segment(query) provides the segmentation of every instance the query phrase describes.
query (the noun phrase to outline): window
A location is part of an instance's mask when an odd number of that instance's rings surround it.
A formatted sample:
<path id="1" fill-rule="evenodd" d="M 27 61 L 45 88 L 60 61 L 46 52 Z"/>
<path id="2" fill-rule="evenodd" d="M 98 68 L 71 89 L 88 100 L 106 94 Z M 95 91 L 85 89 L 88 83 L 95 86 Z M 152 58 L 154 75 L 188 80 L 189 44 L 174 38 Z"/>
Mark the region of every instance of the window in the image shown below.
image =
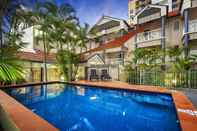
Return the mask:
<path id="1" fill-rule="evenodd" d="M 175 21 L 174 24 L 174 30 L 177 31 L 179 30 L 179 21 Z"/>
<path id="2" fill-rule="evenodd" d="M 121 52 L 118 54 L 118 58 L 123 58 L 124 56 L 123 52 Z"/>
<path id="3" fill-rule="evenodd" d="M 149 39 L 149 31 L 151 30 L 145 30 L 144 33 L 144 39 L 147 40 Z"/>

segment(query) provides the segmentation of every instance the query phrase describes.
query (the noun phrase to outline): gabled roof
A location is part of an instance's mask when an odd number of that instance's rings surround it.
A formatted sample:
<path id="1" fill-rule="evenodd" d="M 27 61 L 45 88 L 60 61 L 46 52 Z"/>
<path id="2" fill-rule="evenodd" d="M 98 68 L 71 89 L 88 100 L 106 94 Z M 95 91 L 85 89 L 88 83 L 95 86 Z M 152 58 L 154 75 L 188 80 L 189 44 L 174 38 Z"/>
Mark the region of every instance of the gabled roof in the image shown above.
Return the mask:
<path id="1" fill-rule="evenodd" d="M 104 15 L 88 30 L 90 31 L 104 19 L 108 19 L 121 22 L 121 21 L 125 23 L 126 26 L 127 24 L 128 29 L 130 27 L 126 20 L 122 19 L 109 16 Z"/>
<path id="2" fill-rule="evenodd" d="M 136 16 L 138 16 L 146 10 L 150 8 L 157 8 L 162 10 L 166 12 L 162 12 L 165 13 L 160 15 L 162 16 L 167 14 L 167 6 L 165 5 L 160 5 L 150 4 L 148 5 L 139 12 L 138 12 Z"/>
<path id="3" fill-rule="evenodd" d="M 102 57 L 100 56 L 102 55 L 96 54 L 95 54 L 91 56 L 86 60 L 91 64 L 92 61 L 96 62 L 98 64 L 104 64 L 105 63 Z"/>
<path id="4" fill-rule="evenodd" d="M 117 18 L 109 16 L 104 15 L 96 22 L 95 26 L 96 25 L 104 19 L 108 19 L 118 21 L 126 21 L 126 20 L 119 18 Z"/>
<path id="5" fill-rule="evenodd" d="M 126 34 L 120 37 L 116 38 L 116 39 L 111 41 L 107 43 L 105 43 L 98 47 L 93 49 L 91 49 L 81 54 L 85 54 L 87 53 L 99 51 L 107 49 L 119 47 L 123 46 L 126 41 L 127 41 L 136 34 L 136 33 L 141 32 L 144 30 L 140 28 L 137 29 Z"/>
<path id="6" fill-rule="evenodd" d="M 36 62 L 43 62 L 44 60 L 44 52 L 39 50 L 35 50 L 35 52 L 26 52 L 22 51 L 17 53 L 19 54 L 17 54 L 21 60 L 29 61 Z M 56 56 L 54 53 L 51 53 L 47 54 L 47 62 L 51 63 L 54 62 L 55 62 Z"/>

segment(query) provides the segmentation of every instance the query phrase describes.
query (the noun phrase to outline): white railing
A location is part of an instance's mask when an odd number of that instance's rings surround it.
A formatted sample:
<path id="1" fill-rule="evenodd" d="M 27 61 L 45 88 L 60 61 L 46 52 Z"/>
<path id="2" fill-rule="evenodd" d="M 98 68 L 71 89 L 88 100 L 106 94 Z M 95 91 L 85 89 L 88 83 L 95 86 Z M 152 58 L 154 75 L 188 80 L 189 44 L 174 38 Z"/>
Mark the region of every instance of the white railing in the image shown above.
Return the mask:
<path id="1" fill-rule="evenodd" d="M 123 61 L 123 59 L 121 58 L 107 58 L 106 61 L 107 64 L 121 64 Z"/>
<path id="2" fill-rule="evenodd" d="M 138 33 L 137 36 L 137 43 L 149 41 L 154 40 L 161 39 L 161 29 L 158 29 L 154 30 L 141 33 Z"/>
<path id="3" fill-rule="evenodd" d="M 112 33 L 117 31 L 121 29 L 121 27 L 119 26 L 117 26 L 106 30 L 104 30 L 95 34 L 98 36 L 100 36 L 106 34 Z"/>
<path id="4" fill-rule="evenodd" d="M 192 33 L 197 32 L 197 19 L 189 21 L 189 33 Z"/>
<path id="5" fill-rule="evenodd" d="M 168 0 L 151 0 L 152 5 L 153 4 L 157 4 L 163 2 L 164 4 L 164 1 L 168 2 L 166 1 Z"/>
<path id="6" fill-rule="evenodd" d="M 156 13 L 155 13 L 151 15 L 150 15 L 140 18 L 138 18 L 138 24 L 146 23 L 147 22 L 160 18 L 160 12 Z"/>

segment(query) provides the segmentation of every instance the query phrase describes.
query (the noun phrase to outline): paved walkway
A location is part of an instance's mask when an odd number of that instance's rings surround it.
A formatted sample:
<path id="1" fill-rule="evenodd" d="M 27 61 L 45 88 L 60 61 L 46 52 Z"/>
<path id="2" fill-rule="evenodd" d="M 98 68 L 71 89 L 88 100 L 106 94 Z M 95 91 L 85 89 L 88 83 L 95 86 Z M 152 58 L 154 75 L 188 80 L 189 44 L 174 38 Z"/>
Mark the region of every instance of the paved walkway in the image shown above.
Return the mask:
<path id="1" fill-rule="evenodd" d="M 197 89 L 193 89 L 183 88 L 179 90 L 183 92 L 184 92 L 184 93 L 190 100 L 197 109 Z"/>

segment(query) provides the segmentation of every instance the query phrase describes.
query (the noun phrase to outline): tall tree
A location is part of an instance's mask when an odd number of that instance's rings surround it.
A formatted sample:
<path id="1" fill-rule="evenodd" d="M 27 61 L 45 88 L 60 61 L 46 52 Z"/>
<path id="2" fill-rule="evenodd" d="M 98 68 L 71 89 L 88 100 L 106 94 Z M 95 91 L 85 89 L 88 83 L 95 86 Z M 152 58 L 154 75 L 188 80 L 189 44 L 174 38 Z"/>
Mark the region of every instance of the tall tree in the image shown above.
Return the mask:
<path id="1" fill-rule="evenodd" d="M 25 15 L 25 11 L 23 7 L 23 2 L 18 0 L 2 0 L 0 6 L 0 83 L 3 84 L 16 82 L 20 80 L 24 80 L 23 77 L 23 73 L 21 65 L 19 60 L 17 56 L 17 52 L 20 48 L 24 46 L 25 43 L 22 42 L 23 29 L 25 28 L 24 24 L 27 20 Z"/>
<path id="2" fill-rule="evenodd" d="M 62 51 L 65 46 L 69 48 L 72 44 L 74 39 L 73 31 L 78 22 L 78 20 L 75 16 L 75 12 L 73 8 L 69 4 L 65 4 L 57 5 L 56 3 L 50 2 L 43 2 L 45 3 L 40 3 L 36 6 L 35 10 L 36 10 L 33 14 L 34 19 L 35 17 L 35 25 L 38 25 L 38 29 L 42 32 L 42 36 L 41 37 L 44 50 L 44 60 L 43 62 L 45 66 L 44 65 L 45 75 L 45 81 L 47 81 L 47 64 L 46 57 L 50 49 L 48 48 L 52 47 L 58 50 L 58 51 Z M 60 59 L 58 60 L 62 60 L 64 59 Z"/>

